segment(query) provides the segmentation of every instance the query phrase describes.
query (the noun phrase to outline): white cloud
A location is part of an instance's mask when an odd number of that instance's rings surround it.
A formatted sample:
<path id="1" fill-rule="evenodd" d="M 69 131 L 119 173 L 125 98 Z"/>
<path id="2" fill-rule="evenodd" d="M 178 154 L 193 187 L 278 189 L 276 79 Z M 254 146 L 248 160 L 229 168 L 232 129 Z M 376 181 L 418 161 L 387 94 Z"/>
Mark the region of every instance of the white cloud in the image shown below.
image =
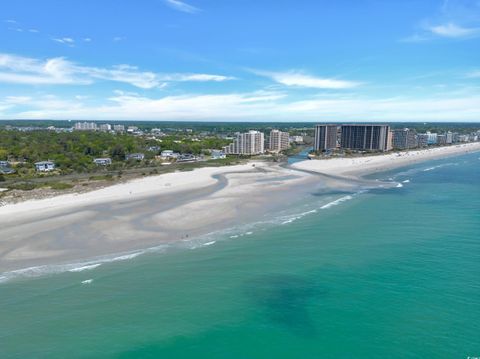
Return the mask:
<path id="1" fill-rule="evenodd" d="M 182 1 L 178 0 L 165 0 L 165 3 L 172 8 L 182 12 L 191 13 L 191 14 L 196 13 L 200 11 L 201 10 L 197 8 Z"/>
<path id="2" fill-rule="evenodd" d="M 20 118 L 87 119 L 96 118 L 100 119 L 151 120 L 232 120 L 243 121 L 247 120 L 282 121 L 457 121 L 478 121 L 480 117 L 480 95 L 475 94 L 462 96 L 450 95 L 434 95 L 428 98 L 406 97 L 383 98 L 341 97 L 316 97 L 305 100 L 291 101 L 285 93 L 272 91 L 261 91 L 245 93 L 217 94 L 193 94 L 178 96 L 166 96 L 158 98 L 151 98 L 132 93 L 117 91 L 115 95 L 105 100 L 101 106 L 87 106 L 78 100 L 63 100 L 53 96 L 27 99 L 28 105 L 24 102 L 17 104 L 0 100 L 0 105 L 9 107 L 8 117 L 5 113 L 0 117 L 7 118 Z"/>
<path id="3" fill-rule="evenodd" d="M 455 38 L 461 38 L 468 37 L 480 34 L 480 28 L 468 28 L 459 26 L 452 23 L 443 24 L 429 27 L 429 30 L 434 34 L 442 37 Z"/>
<path id="4" fill-rule="evenodd" d="M 163 81 L 173 81 L 186 82 L 184 81 L 201 82 L 210 81 L 217 82 L 221 82 L 236 79 L 233 77 L 220 75 L 204 74 L 186 74 L 179 73 L 175 74 L 172 74 L 161 77 Z"/>
<path id="5" fill-rule="evenodd" d="M 360 83 L 349 81 L 327 78 L 323 78 L 311 76 L 298 71 L 278 72 L 273 72 L 252 70 L 252 72 L 258 75 L 268 77 L 276 82 L 287 86 L 311 88 L 324 89 L 344 89 L 356 87 Z"/>
<path id="6" fill-rule="evenodd" d="M 82 79 L 75 76 L 71 63 L 62 58 L 54 58 L 44 61 L 7 54 L 0 54 L 0 82 L 11 83 L 34 85 L 61 84 L 87 84 L 92 82 L 87 79 Z"/>
<path id="7" fill-rule="evenodd" d="M 69 37 L 63 37 L 61 38 L 52 38 L 53 41 L 73 47 L 75 42 L 75 40 Z"/>
<path id="8" fill-rule="evenodd" d="M 35 85 L 50 84 L 72 84 L 81 85 L 90 84 L 97 80 L 113 81 L 118 82 L 127 83 L 133 86 L 144 89 L 159 88 L 165 87 L 165 82 L 190 81 L 212 81 L 216 82 L 234 79 L 232 77 L 210 74 L 164 74 L 145 71 L 140 71 L 137 67 L 123 64 L 109 68 L 105 68 L 82 66 L 61 57 L 44 60 L 29 58 L 13 55 L 0 53 L 0 82 Z"/>
<path id="9" fill-rule="evenodd" d="M 82 39 L 84 40 L 82 41 L 86 42 L 90 42 L 93 40 L 91 38 L 87 37 Z"/>
<path id="10" fill-rule="evenodd" d="M 28 31 L 32 33 L 39 33 L 39 30 L 35 29 L 29 29 Z"/>

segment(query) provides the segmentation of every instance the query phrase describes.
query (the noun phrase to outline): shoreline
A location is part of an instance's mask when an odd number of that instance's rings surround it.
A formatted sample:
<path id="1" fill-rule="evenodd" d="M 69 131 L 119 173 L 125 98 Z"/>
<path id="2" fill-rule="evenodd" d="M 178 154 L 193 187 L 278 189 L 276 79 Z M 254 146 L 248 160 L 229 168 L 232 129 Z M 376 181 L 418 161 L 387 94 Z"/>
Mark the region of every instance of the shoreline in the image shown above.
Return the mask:
<path id="1" fill-rule="evenodd" d="M 137 179 L 86 193 L 66 195 L 5 205 L 0 208 L 0 274 L 15 271 L 26 271 L 44 266 L 66 266 L 81 263 L 90 266 L 108 257 L 113 257 L 113 261 L 141 252 L 149 252 L 167 245 L 197 238 L 243 224 L 255 222 L 267 215 L 285 207 L 285 203 L 293 204 L 312 194 L 315 188 L 350 191 L 361 186 L 390 185 L 363 179 L 366 175 L 440 158 L 480 151 L 480 142 L 467 145 L 356 158 L 343 158 L 323 160 L 307 160 L 284 167 L 269 162 L 251 162 L 237 166 L 203 168 L 188 172 L 178 172 Z"/>
<path id="2" fill-rule="evenodd" d="M 127 252 L 193 238 L 230 227 L 239 223 L 248 223 L 279 207 L 284 200 L 294 200 L 288 190 L 311 180 L 312 176 L 268 163 L 254 162 L 248 164 L 228 167 L 201 169 L 189 172 L 181 172 L 149 177 L 77 195 L 67 195 L 3 206 L 0 210 L 0 272 L 50 264 L 64 263 L 113 254 Z"/>
<path id="3" fill-rule="evenodd" d="M 365 176 L 376 173 L 388 171 L 394 169 L 432 160 L 476 152 L 480 151 L 480 142 L 473 142 L 464 144 L 424 149 L 382 154 L 381 155 L 346 158 L 318 159 L 306 160 L 292 164 L 291 167 L 295 169 L 313 172 L 326 175 L 340 177 L 348 179 L 361 179 Z"/>

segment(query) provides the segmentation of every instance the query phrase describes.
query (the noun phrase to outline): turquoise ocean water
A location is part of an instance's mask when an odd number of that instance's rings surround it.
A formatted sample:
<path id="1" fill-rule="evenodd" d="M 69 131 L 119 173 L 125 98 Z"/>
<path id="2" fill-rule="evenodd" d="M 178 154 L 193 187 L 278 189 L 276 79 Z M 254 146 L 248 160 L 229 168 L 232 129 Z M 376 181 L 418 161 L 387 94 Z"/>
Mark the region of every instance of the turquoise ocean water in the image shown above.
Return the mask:
<path id="1" fill-rule="evenodd" d="M 194 245 L 121 258 L 109 263 L 31 278 L 21 277 L 0 283 L 0 358 L 358 358 L 463 358 L 480 355 L 480 157 L 479 153 L 416 165 L 376 177 L 398 181 L 403 187 L 352 193 L 313 193 L 298 208 L 285 208 L 269 221 L 233 229 L 228 233 L 220 233 Z"/>

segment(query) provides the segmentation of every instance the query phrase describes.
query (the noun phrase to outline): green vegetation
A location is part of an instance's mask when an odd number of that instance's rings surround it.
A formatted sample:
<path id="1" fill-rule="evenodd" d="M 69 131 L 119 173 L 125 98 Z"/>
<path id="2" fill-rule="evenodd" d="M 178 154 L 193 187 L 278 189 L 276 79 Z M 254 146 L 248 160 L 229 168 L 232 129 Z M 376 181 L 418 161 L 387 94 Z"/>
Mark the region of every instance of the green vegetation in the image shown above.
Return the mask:
<path id="1" fill-rule="evenodd" d="M 0 160 L 8 159 L 15 163 L 16 176 L 21 178 L 49 176 L 57 174 L 65 175 L 75 173 L 105 172 L 107 168 L 93 164 L 93 159 L 99 157 L 111 157 L 113 162 L 107 170 L 119 170 L 127 168 L 156 166 L 155 157 L 163 149 L 167 149 L 182 153 L 201 154 L 205 149 L 220 148 L 230 142 L 227 140 L 211 137 L 196 139 L 189 136 L 171 135 L 162 137 L 161 140 L 139 136 L 98 132 L 79 131 L 73 132 L 59 132 L 39 130 L 25 132 L 14 130 L 0 130 Z M 57 170 L 53 173 L 35 174 L 34 162 L 49 160 L 56 162 Z M 146 154 L 143 161 L 125 160 L 126 154 L 140 152 Z M 153 147 L 156 151 L 147 151 Z"/>
<path id="2" fill-rule="evenodd" d="M 19 190 L 28 191 L 40 188 L 49 188 L 53 190 L 65 190 L 73 188 L 74 185 L 69 183 L 59 182 L 53 182 L 49 183 L 41 182 L 18 182 L 20 183 L 16 183 L 8 185 L 8 189 L 11 190 Z"/>

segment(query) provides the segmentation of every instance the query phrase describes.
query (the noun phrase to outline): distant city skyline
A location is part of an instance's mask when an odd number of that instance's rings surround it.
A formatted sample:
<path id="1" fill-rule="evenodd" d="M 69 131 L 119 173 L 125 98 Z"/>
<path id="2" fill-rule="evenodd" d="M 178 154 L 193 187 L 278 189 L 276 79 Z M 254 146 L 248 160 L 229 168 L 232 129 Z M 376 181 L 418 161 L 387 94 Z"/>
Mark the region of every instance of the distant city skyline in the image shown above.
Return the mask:
<path id="1" fill-rule="evenodd" d="M 0 4 L 0 119 L 119 120 L 182 120 L 187 121 L 384 122 L 396 121 L 413 122 L 475 122 L 480 120 L 480 0 L 373 1 L 228 1 L 196 0 L 94 1 L 18 0 Z"/>

